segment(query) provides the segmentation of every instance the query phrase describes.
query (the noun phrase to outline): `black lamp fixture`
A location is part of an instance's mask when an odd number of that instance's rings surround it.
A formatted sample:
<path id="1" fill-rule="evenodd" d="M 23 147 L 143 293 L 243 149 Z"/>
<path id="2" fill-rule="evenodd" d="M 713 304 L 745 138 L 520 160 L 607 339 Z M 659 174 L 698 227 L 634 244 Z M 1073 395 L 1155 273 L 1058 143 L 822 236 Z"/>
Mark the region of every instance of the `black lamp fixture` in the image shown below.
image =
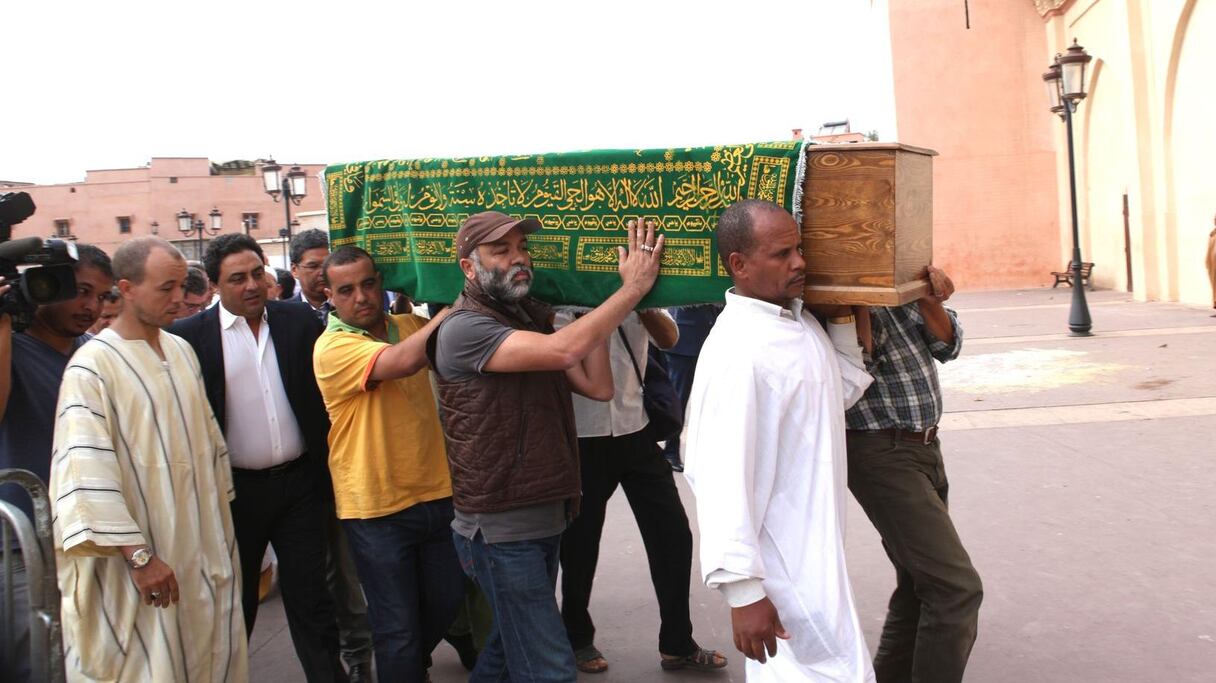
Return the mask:
<path id="1" fill-rule="evenodd" d="M 1065 54 L 1057 56 L 1056 62 L 1062 68 L 1062 76 L 1061 85 L 1063 98 L 1074 103 L 1074 110 L 1076 102 L 1086 97 L 1085 86 L 1085 79 L 1087 66 L 1093 59 L 1075 39 L 1073 45 L 1068 48 Z"/>
<path id="2" fill-rule="evenodd" d="M 209 221 L 205 221 L 200 218 L 195 219 L 195 214 L 187 212 L 184 208 L 176 214 L 179 231 L 187 238 L 196 233 L 198 242 L 197 253 L 198 260 L 202 260 L 204 239 L 205 234 L 215 235 L 222 231 L 222 213 L 214 206 L 208 214 Z"/>
<path id="3" fill-rule="evenodd" d="M 1048 98 L 1051 104 L 1050 111 L 1058 115 L 1062 121 L 1065 118 L 1064 107 L 1061 96 L 1061 68 L 1058 63 L 1054 63 L 1048 68 L 1050 69 L 1041 76 L 1047 89 Z"/>
<path id="4" fill-rule="evenodd" d="M 262 170 L 262 174 L 265 192 L 270 195 L 276 203 L 283 199 L 285 210 L 285 227 L 280 230 L 279 235 L 289 242 L 294 228 L 300 224 L 292 222 L 290 206 L 293 204 L 298 207 L 307 194 L 307 174 L 297 165 L 292 167 L 286 174 L 282 174 L 282 167 L 271 158 L 264 163 Z"/>
<path id="5" fill-rule="evenodd" d="M 1072 272 L 1072 297 L 1068 324 L 1071 336 L 1092 336 L 1092 323 L 1084 291 L 1082 272 L 1082 257 L 1080 248 L 1072 117 L 1080 101 L 1086 97 L 1085 86 L 1086 68 L 1092 58 L 1075 39 L 1073 45 L 1068 48 L 1065 54 L 1059 54 L 1042 77 L 1048 90 L 1050 111 L 1060 116 L 1066 125 L 1073 247 L 1070 268 Z"/>

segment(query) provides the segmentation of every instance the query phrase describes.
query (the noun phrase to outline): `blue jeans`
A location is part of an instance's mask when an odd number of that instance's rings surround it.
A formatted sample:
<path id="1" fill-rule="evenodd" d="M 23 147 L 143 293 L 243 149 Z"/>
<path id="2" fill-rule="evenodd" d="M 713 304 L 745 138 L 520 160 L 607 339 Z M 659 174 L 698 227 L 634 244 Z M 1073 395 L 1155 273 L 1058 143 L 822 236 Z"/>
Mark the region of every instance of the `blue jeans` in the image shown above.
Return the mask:
<path id="1" fill-rule="evenodd" d="M 464 579 L 453 546 L 449 528 L 454 515 L 451 498 L 415 504 L 399 512 L 379 518 L 342 520 L 368 604 L 368 617 L 372 631 L 376 666 L 379 681 L 424 682 L 429 656 L 453 621 L 464 594 Z"/>
<path id="2" fill-rule="evenodd" d="M 470 677 L 470 683 L 530 682 L 545 683 L 573 683 L 577 676 L 574 658 L 557 604 L 555 594 L 561 535 L 526 541 L 487 544 L 480 532 L 474 540 L 452 533 L 464 571 L 477 581 L 493 608 L 494 616 L 487 642 Z"/>
<path id="3" fill-rule="evenodd" d="M 669 353 L 664 353 L 669 378 L 679 397 L 681 410 L 686 410 L 691 393 L 698 358 L 694 356 L 687 356 Z M 680 452 L 681 438 L 677 436 L 666 441 L 664 455 L 669 462 L 680 463 Z"/>

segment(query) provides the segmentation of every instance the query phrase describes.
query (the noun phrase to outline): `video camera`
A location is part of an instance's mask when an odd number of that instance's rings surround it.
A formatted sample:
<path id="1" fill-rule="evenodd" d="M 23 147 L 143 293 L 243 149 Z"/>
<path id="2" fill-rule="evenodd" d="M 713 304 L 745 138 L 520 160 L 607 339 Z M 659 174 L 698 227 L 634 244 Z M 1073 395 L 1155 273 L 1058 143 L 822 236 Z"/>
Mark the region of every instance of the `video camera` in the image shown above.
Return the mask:
<path id="1" fill-rule="evenodd" d="M 45 240 L 35 236 L 11 240 L 12 226 L 23 221 L 35 212 L 36 206 L 27 192 L 0 193 L 0 273 L 13 288 L 0 298 L 0 314 L 10 314 L 14 331 L 21 331 L 28 327 L 37 306 L 68 300 L 76 295 L 74 265 L 78 258 L 75 243 L 56 239 Z"/>

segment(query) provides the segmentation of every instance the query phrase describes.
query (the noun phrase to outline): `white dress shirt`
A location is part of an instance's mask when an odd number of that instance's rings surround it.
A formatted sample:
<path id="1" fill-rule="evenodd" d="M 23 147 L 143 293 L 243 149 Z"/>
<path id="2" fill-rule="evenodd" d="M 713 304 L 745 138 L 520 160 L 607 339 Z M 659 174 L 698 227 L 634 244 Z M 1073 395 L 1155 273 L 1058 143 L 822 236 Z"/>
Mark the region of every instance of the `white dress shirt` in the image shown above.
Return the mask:
<path id="1" fill-rule="evenodd" d="M 226 438 L 232 466 L 241 469 L 266 469 L 295 459 L 305 452 L 303 436 L 286 395 L 265 310 L 255 338 L 246 320 L 231 313 L 220 303 L 219 312 L 226 391 Z"/>
<path id="2" fill-rule="evenodd" d="M 648 425 L 648 417 L 644 410 L 642 387 L 619 333 L 615 330 L 610 338 L 609 352 L 614 384 L 614 398 L 606 402 L 592 400 L 577 394 L 572 395 L 578 438 L 628 435 L 642 430 Z M 644 378 L 646 370 L 648 348 L 650 336 L 636 312 L 631 312 L 620 325 L 629 341 L 637 367 Z M 573 321 L 573 309 L 560 309 L 555 316 L 555 326 L 559 328 Z M 670 317 L 665 311 L 661 311 L 663 315 Z"/>

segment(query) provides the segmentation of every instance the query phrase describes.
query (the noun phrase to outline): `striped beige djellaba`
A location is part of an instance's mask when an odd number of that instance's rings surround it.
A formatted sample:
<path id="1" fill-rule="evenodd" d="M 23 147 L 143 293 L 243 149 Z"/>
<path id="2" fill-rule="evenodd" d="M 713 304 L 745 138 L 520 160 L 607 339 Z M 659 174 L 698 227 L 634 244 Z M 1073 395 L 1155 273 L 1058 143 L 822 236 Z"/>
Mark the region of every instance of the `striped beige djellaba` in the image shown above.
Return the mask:
<path id="1" fill-rule="evenodd" d="M 144 340 L 129 341 L 107 328 L 76 352 L 66 369 L 59 395 L 50 481 L 68 680 L 247 682 L 247 646 L 240 600 L 239 562 L 229 506 L 234 491 L 225 442 L 206 398 L 198 360 L 186 341 L 162 331 L 159 342 L 164 360 Z M 144 604 L 118 546 L 147 544 L 174 572 L 180 588 L 180 602 L 164 609 Z"/>

